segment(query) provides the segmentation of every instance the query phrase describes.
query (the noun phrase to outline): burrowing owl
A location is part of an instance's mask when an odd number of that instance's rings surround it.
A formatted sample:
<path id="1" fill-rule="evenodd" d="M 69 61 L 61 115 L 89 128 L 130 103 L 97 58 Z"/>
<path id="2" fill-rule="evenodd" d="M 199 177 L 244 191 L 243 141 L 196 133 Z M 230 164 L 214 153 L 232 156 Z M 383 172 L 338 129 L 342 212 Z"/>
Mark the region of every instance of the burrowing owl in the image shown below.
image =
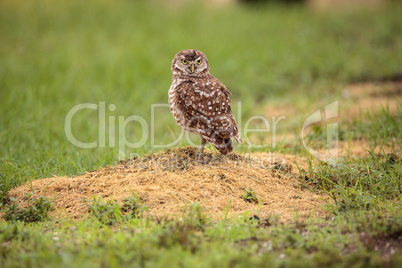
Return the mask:
<path id="1" fill-rule="evenodd" d="M 203 52 L 191 49 L 178 52 L 173 59 L 171 67 L 172 75 L 172 83 L 169 92 L 169 98 L 170 108 L 176 120 L 177 124 L 187 131 L 199 133 L 201 140 L 201 151 L 198 159 L 202 159 L 206 140 L 215 147 L 224 155 L 230 153 L 233 149 L 233 143 L 231 138 L 235 138 L 238 142 L 242 143 L 235 120 L 232 114 L 229 97 L 230 93 L 226 87 L 216 78 L 209 73 L 210 68 L 208 61 Z"/>

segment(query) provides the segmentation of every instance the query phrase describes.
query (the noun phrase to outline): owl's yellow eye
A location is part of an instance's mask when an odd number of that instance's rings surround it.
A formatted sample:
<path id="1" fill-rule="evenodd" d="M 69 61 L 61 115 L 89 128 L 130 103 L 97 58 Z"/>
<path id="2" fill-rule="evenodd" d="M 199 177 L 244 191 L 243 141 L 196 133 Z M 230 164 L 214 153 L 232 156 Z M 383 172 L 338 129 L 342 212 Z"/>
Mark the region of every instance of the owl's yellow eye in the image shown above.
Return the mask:
<path id="1" fill-rule="evenodd" d="M 202 59 L 198 59 L 197 62 L 197 64 L 201 64 L 202 63 Z"/>
<path id="2" fill-rule="evenodd" d="M 185 65 L 188 64 L 188 61 L 184 59 L 182 59 L 182 63 Z"/>

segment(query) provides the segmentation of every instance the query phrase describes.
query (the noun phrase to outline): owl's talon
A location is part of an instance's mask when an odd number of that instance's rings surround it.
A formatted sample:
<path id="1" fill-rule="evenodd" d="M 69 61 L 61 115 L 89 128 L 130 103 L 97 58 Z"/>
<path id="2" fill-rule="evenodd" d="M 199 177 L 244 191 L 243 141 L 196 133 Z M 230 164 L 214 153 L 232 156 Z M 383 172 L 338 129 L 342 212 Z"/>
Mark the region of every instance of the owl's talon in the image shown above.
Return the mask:
<path id="1" fill-rule="evenodd" d="M 202 154 L 199 154 L 199 155 L 196 160 L 195 163 L 198 164 L 202 164 L 203 166 L 204 162 L 204 159 Z"/>

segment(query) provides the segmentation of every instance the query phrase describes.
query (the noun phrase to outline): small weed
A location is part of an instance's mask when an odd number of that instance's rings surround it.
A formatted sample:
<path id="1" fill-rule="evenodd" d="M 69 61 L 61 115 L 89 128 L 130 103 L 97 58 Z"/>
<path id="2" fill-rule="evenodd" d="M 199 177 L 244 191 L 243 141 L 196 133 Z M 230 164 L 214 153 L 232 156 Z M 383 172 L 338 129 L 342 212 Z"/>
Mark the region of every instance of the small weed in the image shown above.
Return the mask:
<path id="1" fill-rule="evenodd" d="M 345 191 L 342 195 L 342 199 L 338 202 L 336 198 L 336 195 L 334 195 L 334 199 L 339 211 L 346 211 L 352 209 L 368 210 L 373 202 L 378 201 L 375 196 L 373 196 L 355 188 L 351 188 L 347 190 L 349 191 L 342 190 Z"/>
<path id="2" fill-rule="evenodd" d="M 183 249 L 195 253 L 201 249 L 202 239 L 203 234 L 206 230 L 210 223 L 208 218 L 203 212 L 203 208 L 196 203 L 195 203 L 190 206 L 190 208 L 184 207 L 182 216 L 179 220 L 175 221 L 171 221 L 167 222 L 164 226 L 163 230 L 158 236 L 158 244 L 163 247 L 170 248 L 178 245 Z"/>
<path id="3" fill-rule="evenodd" d="M 93 197 L 92 201 L 89 205 L 85 199 L 82 201 L 88 205 L 88 211 L 92 216 L 96 218 L 102 223 L 107 225 L 111 225 L 117 222 L 127 221 L 128 220 L 139 217 L 146 208 L 142 203 L 138 197 L 134 195 L 135 196 L 125 198 L 122 205 L 118 204 L 115 200 L 111 199 L 105 202 L 101 197 Z"/>
<path id="4" fill-rule="evenodd" d="M 183 213 L 182 218 L 184 222 L 193 226 L 197 229 L 200 230 L 204 230 L 206 225 L 208 224 L 208 219 L 204 212 L 203 211 L 203 207 L 196 203 L 195 203 L 193 204 L 192 204 L 188 211 L 184 210 L 183 209 Z"/>
<path id="5" fill-rule="evenodd" d="M 123 198 L 123 203 L 121 207 L 120 207 L 123 212 L 128 214 L 125 215 L 127 216 L 130 215 L 131 217 L 135 217 L 139 216 L 140 212 L 141 212 L 142 204 L 141 200 L 137 197 L 135 196 L 131 196 L 133 197 L 128 197 L 124 199 Z"/>
<path id="6" fill-rule="evenodd" d="M 40 196 L 38 199 L 34 197 L 34 192 L 25 195 L 27 198 L 27 206 L 21 209 L 17 203 L 15 198 L 10 197 L 11 204 L 0 204 L 1 211 L 5 220 L 15 222 L 15 221 L 30 222 L 34 222 L 43 221 L 49 219 L 48 214 L 52 207 L 52 202 L 44 196 Z"/>
<path id="7" fill-rule="evenodd" d="M 249 190 L 245 188 L 244 191 L 245 189 L 245 194 L 242 195 L 242 199 L 246 201 L 247 202 L 253 203 L 257 203 L 258 201 L 258 199 L 256 195 L 255 196 L 255 191 L 251 188 L 249 189 L 251 190 Z"/>
<path id="8" fill-rule="evenodd" d="M 101 197 L 93 197 L 92 203 L 88 205 L 88 211 L 92 216 L 96 218 L 102 223 L 107 225 L 111 225 L 115 222 L 118 222 L 122 220 L 123 216 L 122 212 L 120 209 L 119 205 L 112 199 L 105 202 Z M 88 201 L 84 200 L 83 200 L 85 204 Z"/>

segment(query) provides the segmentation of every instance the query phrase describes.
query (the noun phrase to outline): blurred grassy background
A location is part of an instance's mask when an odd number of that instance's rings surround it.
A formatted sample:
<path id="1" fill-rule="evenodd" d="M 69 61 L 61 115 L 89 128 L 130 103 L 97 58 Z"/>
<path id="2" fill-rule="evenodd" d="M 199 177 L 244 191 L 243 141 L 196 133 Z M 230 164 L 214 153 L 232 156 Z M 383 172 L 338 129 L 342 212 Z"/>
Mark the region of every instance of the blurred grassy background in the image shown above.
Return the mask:
<path id="1" fill-rule="evenodd" d="M 119 148 L 80 149 L 72 145 L 65 136 L 64 119 L 69 110 L 77 104 L 103 102 L 116 105 L 116 111 L 107 111 L 106 116 L 123 116 L 140 115 L 149 123 L 152 103 L 167 103 L 167 94 L 171 81 L 170 63 L 175 53 L 183 49 L 195 48 L 207 53 L 211 66 L 211 73 L 217 77 L 231 90 L 234 113 L 237 117 L 237 100 L 242 102 L 242 122 L 254 115 L 263 114 L 268 105 L 299 105 L 307 110 L 315 103 L 328 103 L 333 101 L 333 94 L 351 82 L 379 80 L 401 74 L 402 50 L 402 21 L 400 17 L 402 5 L 393 2 L 374 9 L 316 12 L 302 5 L 238 5 L 217 7 L 188 5 L 178 7 L 150 4 L 145 1 L 1 1 L 0 6 L 0 154 L 1 189 L 5 191 L 26 180 L 55 175 L 71 175 L 116 162 Z M 73 132 L 82 142 L 96 141 L 98 136 L 98 111 L 83 111 L 74 116 Z M 157 112 L 155 142 L 159 144 L 172 141 L 179 131 L 168 109 Z M 142 131 L 138 125 L 132 124 L 126 128 L 126 136 L 131 142 L 138 141 Z M 126 153 L 142 153 L 151 151 L 150 138 L 145 146 L 138 149 L 128 149 Z M 239 150 L 248 151 L 245 145 Z"/>

